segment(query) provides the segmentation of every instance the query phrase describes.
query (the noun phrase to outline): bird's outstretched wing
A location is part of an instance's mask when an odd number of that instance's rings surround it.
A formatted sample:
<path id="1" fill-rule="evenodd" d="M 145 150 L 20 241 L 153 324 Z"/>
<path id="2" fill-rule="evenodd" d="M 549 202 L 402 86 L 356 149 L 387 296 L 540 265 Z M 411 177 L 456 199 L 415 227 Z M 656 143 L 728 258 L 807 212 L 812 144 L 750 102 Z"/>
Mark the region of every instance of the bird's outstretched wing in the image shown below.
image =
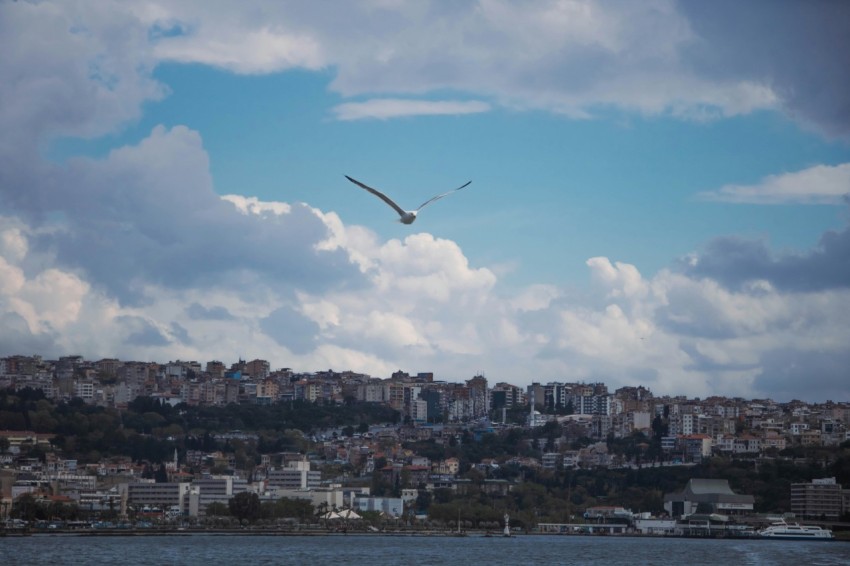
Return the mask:
<path id="1" fill-rule="evenodd" d="M 458 188 L 438 195 L 433 197 L 426 201 L 422 204 L 416 209 L 417 212 L 427 205 L 437 200 L 462 189 L 472 183 L 469 181 Z"/>
<path id="2" fill-rule="evenodd" d="M 346 175 L 345 176 L 348 180 L 366 190 L 382 199 L 386 203 L 394 209 L 399 215 L 403 217 L 407 212 L 400 207 L 391 199 L 381 192 L 362 183 Z"/>

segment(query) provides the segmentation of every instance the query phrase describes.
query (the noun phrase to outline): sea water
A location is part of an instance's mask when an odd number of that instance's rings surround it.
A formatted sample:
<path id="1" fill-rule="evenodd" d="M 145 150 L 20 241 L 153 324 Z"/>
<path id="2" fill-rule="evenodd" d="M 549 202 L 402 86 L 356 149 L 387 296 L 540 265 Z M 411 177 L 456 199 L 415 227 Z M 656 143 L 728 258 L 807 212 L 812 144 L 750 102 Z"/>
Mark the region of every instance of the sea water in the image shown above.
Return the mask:
<path id="1" fill-rule="evenodd" d="M 711 565 L 850 565 L 850 542 L 826 542 L 725 539 L 658 538 L 652 537 L 519 535 L 511 538 L 474 536 L 446 537 L 362 535 L 297 536 L 186 534 L 162 536 L 108 536 L 40 535 L 0 538 L 0 565 L 108 564 L 113 565 L 227 564 L 250 565 L 270 564 L 325 565 L 389 565 L 446 566 L 451 564 L 496 566 L 525 564 L 568 565 L 656 564 Z"/>

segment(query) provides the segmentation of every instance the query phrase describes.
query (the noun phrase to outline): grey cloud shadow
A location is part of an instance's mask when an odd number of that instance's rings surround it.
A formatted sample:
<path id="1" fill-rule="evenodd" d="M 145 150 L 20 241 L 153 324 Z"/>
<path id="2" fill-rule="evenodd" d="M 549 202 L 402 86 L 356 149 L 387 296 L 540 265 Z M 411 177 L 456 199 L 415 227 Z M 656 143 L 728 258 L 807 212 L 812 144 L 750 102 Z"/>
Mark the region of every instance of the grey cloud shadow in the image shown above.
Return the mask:
<path id="1" fill-rule="evenodd" d="M 696 278 L 706 277 L 717 281 L 729 288 L 739 289 L 746 283 L 757 280 L 766 280 L 779 290 L 794 292 L 811 292 L 850 287 L 850 228 L 839 231 L 828 231 L 823 234 L 817 247 L 807 252 L 794 254 L 775 254 L 761 241 L 748 240 L 733 236 L 717 238 L 708 243 L 699 255 L 696 262 L 681 260 L 674 266 L 685 275 Z"/>

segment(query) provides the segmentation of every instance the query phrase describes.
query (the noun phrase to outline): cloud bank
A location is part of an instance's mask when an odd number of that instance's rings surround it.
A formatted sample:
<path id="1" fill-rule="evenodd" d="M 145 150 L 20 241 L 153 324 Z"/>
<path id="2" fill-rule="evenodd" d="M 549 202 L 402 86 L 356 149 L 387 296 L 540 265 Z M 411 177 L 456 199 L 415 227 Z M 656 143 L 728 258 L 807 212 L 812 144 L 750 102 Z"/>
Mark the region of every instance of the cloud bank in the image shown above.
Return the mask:
<path id="1" fill-rule="evenodd" d="M 742 276 L 735 266 L 717 262 L 732 255 L 713 242 L 687 262 L 645 278 L 634 265 L 597 256 L 586 261 L 592 286 L 587 296 L 575 297 L 556 287 L 535 286 L 505 297 L 492 270 L 473 266 L 455 243 L 422 233 L 382 242 L 366 228 L 343 225 L 335 215 L 304 207 L 255 201 L 248 213 L 206 190 L 222 206 L 212 218 L 206 208 L 176 204 L 174 213 L 191 233 L 204 220 L 240 227 L 250 238 L 228 233 L 228 262 L 218 258 L 220 238 L 206 247 L 189 242 L 185 256 L 180 234 L 152 239 L 150 253 L 135 253 L 132 269 L 107 249 L 98 249 L 98 260 L 85 260 L 84 248 L 73 255 L 70 242 L 90 243 L 90 236 L 68 238 L 81 228 L 76 225 L 34 227 L 6 217 L 0 221 L 0 314 L 5 322 L 0 330 L 1 354 L 34 351 L 56 356 L 80 351 L 93 358 L 109 356 L 148 360 L 265 357 L 278 367 L 355 369 L 383 377 L 396 369 L 435 371 L 440 378 L 464 380 L 484 367 L 489 378 L 522 384 L 534 380 L 603 380 L 613 387 L 639 382 L 662 394 L 774 396 L 821 399 L 847 397 L 843 379 L 850 333 L 841 306 L 850 304 L 849 280 L 824 277 L 818 286 L 796 285 L 779 266 L 793 259 L 768 253 L 769 263 Z M 156 191 L 138 191 L 137 214 L 125 218 L 126 247 L 160 214 Z M 819 262 L 842 274 L 850 262 L 846 249 L 821 248 L 793 257 L 795 262 Z M 115 228 L 111 219 L 91 215 L 87 231 L 94 235 Z M 305 224 L 315 228 L 285 246 L 276 245 L 277 237 Z M 122 150 L 133 153 L 160 136 L 189 136 L 189 132 L 155 130 L 147 140 Z M 255 257 L 259 245 L 287 268 Z M 165 184 L 171 173 L 163 167 L 152 184 Z M 163 262 L 172 246 L 179 247 L 178 260 Z M 107 276 L 107 265 L 131 274 Z M 205 167 L 186 172 L 204 179 Z M 112 155 L 91 168 L 108 168 Z M 303 217 L 291 213 L 302 208 Z"/>
<path id="2" fill-rule="evenodd" d="M 591 117 L 606 108 L 703 120 L 767 109 L 782 109 L 787 115 L 831 135 L 846 136 L 850 131 L 850 70 L 838 54 L 850 52 L 850 7 L 841 2 L 807 3 L 752 1 L 744 8 L 732 1 L 713 2 L 658 0 L 638 3 L 547 0 L 530 5 L 510 0 L 482 0 L 467 3 L 374 1 L 337 5 L 331 13 L 325 7 L 293 2 L 183 2 L 178 4 L 151 1 L 133 9 L 143 26 L 168 32 L 153 35 L 152 56 L 159 60 L 213 65 L 237 73 L 251 74 L 292 69 L 333 69 L 336 77 L 330 87 L 344 97 L 375 94 L 418 95 L 448 91 L 464 92 L 505 107 L 544 110 L 578 118 Z M 334 111 L 341 120 L 379 104 L 388 113 L 387 102 L 345 103 Z M 465 105 L 454 105 L 456 112 L 470 111 Z"/>
<path id="3" fill-rule="evenodd" d="M 802 4 L 772 4 L 760 12 L 781 29 L 788 46 L 807 39 L 807 49 L 755 49 L 770 26 L 755 26 L 755 3 L 748 4 L 739 29 L 717 25 L 730 3 L 646 3 L 550 2 L 535 4 L 493 0 L 468 3 L 374 1 L 339 5 L 330 15 L 325 6 L 301 3 L 157 2 L 0 2 L 0 178 L 0 354 L 33 353 L 147 360 L 266 358 L 276 367 L 353 369 L 384 377 L 395 370 L 433 371 L 441 378 L 459 381 L 484 370 L 491 381 L 603 380 L 613 387 L 642 383 L 660 394 L 771 396 L 847 400 L 850 286 L 848 229 L 825 233 L 817 248 L 793 254 L 775 253 L 762 242 L 720 238 L 670 268 L 646 276 L 626 258 L 593 257 L 586 262 L 591 285 L 583 297 L 554 285 L 535 285 L 511 293 L 502 289 L 495 270 L 469 260 L 457 243 L 421 232 L 383 242 L 365 227 L 344 225 L 336 214 L 299 203 L 265 202 L 245 194 L 216 195 L 202 133 L 179 124 L 156 126 L 147 136 L 98 158 L 78 157 L 59 165 L 43 159 L 42 147 L 57 136 L 91 137 L 115 131 L 140 116 L 144 104 L 168 94 L 151 73 L 162 60 L 211 65 L 246 75 L 300 69 L 333 69 L 331 88 L 344 97 L 370 97 L 364 102 L 343 101 L 333 112 L 342 120 L 485 111 L 490 108 L 538 109 L 586 119 L 605 108 L 700 119 L 778 108 L 834 136 L 848 133 L 846 72 L 825 55 L 847 52 L 842 3 L 800 13 Z M 766 179 L 756 187 L 725 186 L 710 194 L 734 202 L 836 202 L 847 167 L 842 164 Z M 466 93 L 426 100 L 436 92 Z"/>

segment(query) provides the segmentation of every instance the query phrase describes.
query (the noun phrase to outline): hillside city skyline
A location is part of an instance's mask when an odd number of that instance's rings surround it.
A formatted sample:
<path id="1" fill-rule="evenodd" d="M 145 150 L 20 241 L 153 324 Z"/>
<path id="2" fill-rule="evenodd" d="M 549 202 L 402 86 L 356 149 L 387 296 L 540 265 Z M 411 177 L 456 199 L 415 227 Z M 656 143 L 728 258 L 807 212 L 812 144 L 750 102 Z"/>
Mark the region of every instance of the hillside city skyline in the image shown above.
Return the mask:
<path id="1" fill-rule="evenodd" d="M 155 366 L 167 375 L 174 375 L 170 368 L 182 368 L 177 374 L 180 378 L 193 380 L 237 378 L 255 382 L 270 379 L 298 380 L 307 379 L 352 379 L 356 381 L 415 381 L 428 383 L 461 385 L 482 378 L 484 383 L 490 384 L 484 371 L 467 378 L 444 379 L 432 372 L 420 372 L 412 373 L 399 369 L 384 377 L 349 370 L 320 369 L 311 371 L 298 371 L 288 367 L 273 369 L 267 360 L 257 358 L 249 361 L 241 358 L 228 364 L 219 360 L 211 360 L 203 363 L 195 360 L 171 360 L 167 362 L 128 360 L 114 358 L 88 359 L 81 355 L 72 355 L 51 359 L 36 355 L 16 354 L 0 358 L 0 386 L 24 386 L 41 387 L 39 380 L 72 378 L 95 381 L 99 376 L 124 377 L 116 374 L 119 367 L 128 366 L 151 368 Z M 662 399 L 712 399 L 767 400 L 783 404 L 799 402 L 816 405 L 825 404 L 849 404 L 850 400 L 825 398 L 812 400 L 794 399 L 778 399 L 771 397 L 757 397 L 747 398 L 736 395 L 712 395 L 705 397 L 689 397 L 681 393 L 670 393 L 656 394 L 641 383 L 629 385 L 622 385 L 616 389 L 639 389 L 648 393 L 650 397 Z M 506 386 L 527 392 L 548 384 L 573 385 L 604 385 L 608 395 L 607 380 L 600 378 L 586 381 L 556 380 L 540 381 L 531 380 L 499 381 L 491 386 Z M 535 405 L 543 405 L 543 397 L 540 393 Z M 86 372 L 93 369 L 98 373 Z M 37 379 L 29 382 L 28 377 Z"/>
<path id="2" fill-rule="evenodd" d="M 850 492 L 846 491 L 850 404 L 714 398 L 656 397 L 645 387 L 623 387 L 611 393 L 603 382 L 531 384 L 526 391 L 506 383 L 490 384 L 480 375 L 461 383 L 438 382 L 431 373 L 394 373 L 388 380 L 349 372 L 296 373 L 285 370 L 272 371 L 266 360 L 206 363 L 203 373 L 199 362 L 148 363 L 103 359 L 88 363 L 78 355 L 51 361 L 29 356 L 3 357 L 0 396 L 0 501 L 13 519 L 6 527 L 101 529 L 235 526 L 234 519 L 253 523 L 262 518 L 298 517 L 303 529 L 338 512 L 374 513 L 372 520 L 434 521 L 443 526 L 457 514 L 457 505 L 470 505 L 471 524 L 486 525 L 496 505 L 511 509 L 527 530 L 580 533 L 594 521 L 615 519 L 618 534 L 628 527 L 644 533 L 687 534 L 687 522 L 712 504 L 722 530 L 727 515 L 752 526 L 762 524 L 778 511 L 836 524 L 847 515 Z"/>

